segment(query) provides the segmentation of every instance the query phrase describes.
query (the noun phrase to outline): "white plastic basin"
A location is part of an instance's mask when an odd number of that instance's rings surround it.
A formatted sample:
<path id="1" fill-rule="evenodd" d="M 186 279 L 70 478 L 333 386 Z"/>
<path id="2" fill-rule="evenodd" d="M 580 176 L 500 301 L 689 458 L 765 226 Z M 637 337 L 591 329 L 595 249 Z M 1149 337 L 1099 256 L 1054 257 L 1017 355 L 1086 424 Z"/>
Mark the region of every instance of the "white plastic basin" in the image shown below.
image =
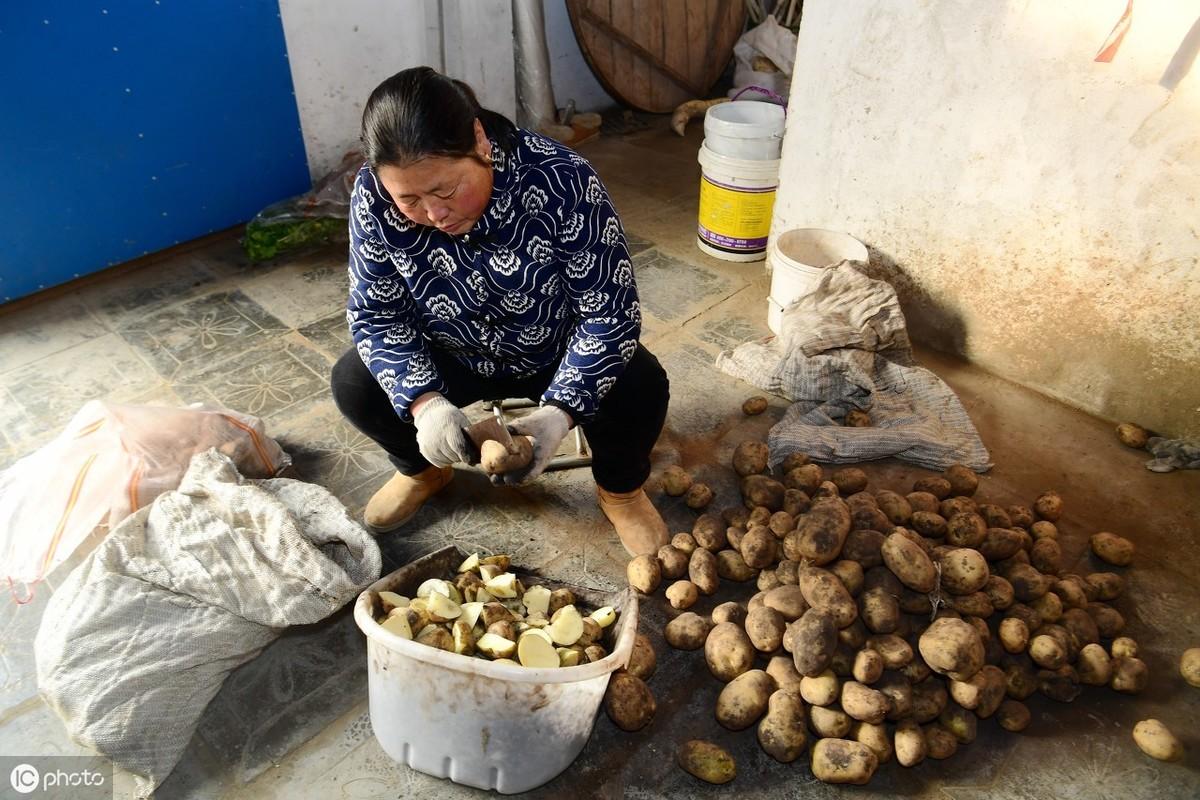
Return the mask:
<path id="1" fill-rule="evenodd" d="M 771 244 L 767 256 L 772 275 L 768 311 L 768 326 L 776 334 L 780 333 L 783 310 L 815 288 L 826 270 L 846 261 L 867 263 L 869 259 L 868 250 L 862 242 L 843 232 L 813 228 L 800 228 L 781 233 Z"/>
<path id="2" fill-rule="evenodd" d="M 553 779 L 570 765 L 587 742 L 612 672 L 628 664 L 637 628 L 637 597 L 628 589 L 612 594 L 522 575 L 524 583 L 571 588 L 580 602 L 590 607 L 613 606 L 619 613 L 615 644 L 607 658 L 588 664 L 560 669 L 532 669 L 458 655 L 398 637 L 375 623 L 374 593 L 387 590 L 413 597 L 417 586 L 427 578 L 452 576 L 467 554 L 452 546 L 420 559 L 380 579 L 359 596 L 354 611 L 355 621 L 367 637 L 369 712 L 374 733 L 385 753 L 418 771 L 466 785 L 511 794 L 530 790 Z"/>

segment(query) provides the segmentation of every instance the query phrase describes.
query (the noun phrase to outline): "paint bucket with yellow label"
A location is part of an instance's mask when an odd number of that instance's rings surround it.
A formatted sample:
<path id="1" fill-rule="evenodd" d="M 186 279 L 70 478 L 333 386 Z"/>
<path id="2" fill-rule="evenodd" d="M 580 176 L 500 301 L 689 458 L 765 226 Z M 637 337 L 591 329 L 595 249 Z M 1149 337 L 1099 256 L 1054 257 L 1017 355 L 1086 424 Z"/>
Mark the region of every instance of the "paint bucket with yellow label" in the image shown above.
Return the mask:
<path id="1" fill-rule="evenodd" d="M 780 160 L 752 160 L 719 155 L 702 143 L 698 157 L 702 171 L 699 204 L 697 244 L 702 251 L 721 259 L 743 262 L 764 260 L 778 180 Z"/>

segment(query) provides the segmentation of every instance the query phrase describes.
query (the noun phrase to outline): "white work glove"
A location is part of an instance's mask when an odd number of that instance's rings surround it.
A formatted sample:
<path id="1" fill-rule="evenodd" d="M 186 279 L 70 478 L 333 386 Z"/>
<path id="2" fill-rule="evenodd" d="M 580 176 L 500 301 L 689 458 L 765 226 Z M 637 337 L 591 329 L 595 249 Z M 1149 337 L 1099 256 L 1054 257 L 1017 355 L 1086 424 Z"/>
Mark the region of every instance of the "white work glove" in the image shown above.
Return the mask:
<path id="1" fill-rule="evenodd" d="M 525 468 L 494 476 L 493 483 L 508 485 L 517 485 L 534 479 L 542 473 L 554 455 L 573 422 L 569 414 L 555 406 L 544 406 L 527 415 L 516 419 L 507 426 L 512 435 L 526 435 L 532 437 L 532 457 L 530 462 Z"/>
<path id="2" fill-rule="evenodd" d="M 462 411 L 439 393 L 424 402 L 414 417 L 417 433 L 417 443 L 421 454 L 432 466 L 445 467 L 457 463 L 470 463 L 474 456 L 474 447 L 465 430 L 471 423 Z"/>

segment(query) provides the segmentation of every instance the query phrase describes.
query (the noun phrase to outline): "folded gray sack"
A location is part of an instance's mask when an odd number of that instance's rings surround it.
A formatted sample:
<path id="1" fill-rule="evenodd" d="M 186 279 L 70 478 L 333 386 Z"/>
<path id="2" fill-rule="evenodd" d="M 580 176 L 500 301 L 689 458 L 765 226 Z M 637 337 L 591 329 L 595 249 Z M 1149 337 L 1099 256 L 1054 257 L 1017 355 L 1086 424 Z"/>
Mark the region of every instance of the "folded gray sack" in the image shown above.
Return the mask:
<path id="1" fill-rule="evenodd" d="M 718 356 L 717 365 L 720 370 L 793 401 L 780 422 L 767 435 L 772 466 L 777 466 L 789 453 L 802 452 L 823 463 L 851 463 L 893 456 L 935 471 L 959 462 L 980 473 L 991 468 L 990 457 L 968 414 L 953 391 L 933 372 L 915 365 L 902 311 L 893 287 L 883 281 L 871 279 L 848 262 L 826 269 L 814 288 L 783 311 L 780 336 L 745 343 Z M 842 427 L 841 421 L 852 408 L 869 411 L 871 427 Z"/>

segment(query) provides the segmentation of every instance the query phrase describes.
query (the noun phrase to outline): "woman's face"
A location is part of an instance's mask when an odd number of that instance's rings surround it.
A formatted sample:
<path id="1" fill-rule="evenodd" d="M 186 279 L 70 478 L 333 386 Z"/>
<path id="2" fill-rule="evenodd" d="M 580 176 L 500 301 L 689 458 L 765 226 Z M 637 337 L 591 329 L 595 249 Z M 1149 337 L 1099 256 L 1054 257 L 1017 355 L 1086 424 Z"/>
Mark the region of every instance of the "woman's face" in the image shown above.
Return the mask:
<path id="1" fill-rule="evenodd" d="M 493 184 L 491 167 L 471 157 L 451 157 L 431 156 L 404 166 L 380 165 L 375 171 L 381 182 L 390 195 L 399 211 L 416 224 L 434 227 L 448 234 L 460 235 L 469 231 L 482 214 L 490 198 Z M 480 123 L 475 120 L 476 154 L 490 163 L 491 145 Z"/>

